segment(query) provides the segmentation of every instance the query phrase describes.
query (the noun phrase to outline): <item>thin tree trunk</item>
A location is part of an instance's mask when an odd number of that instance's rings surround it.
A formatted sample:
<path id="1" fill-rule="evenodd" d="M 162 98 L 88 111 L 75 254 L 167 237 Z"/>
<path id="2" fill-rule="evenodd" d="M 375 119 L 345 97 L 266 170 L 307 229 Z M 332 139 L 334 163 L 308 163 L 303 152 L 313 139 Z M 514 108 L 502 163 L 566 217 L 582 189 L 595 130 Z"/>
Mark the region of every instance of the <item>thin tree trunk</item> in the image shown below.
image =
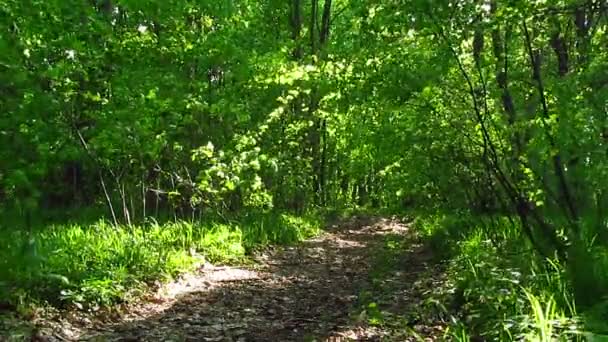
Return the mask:
<path id="1" fill-rule="evenodd" d="M 550 116 L 546 99 L 543 81 L 541 75 L 541 65 L 540 56 L 533 52 L 531 40 L 525 20 L 523 23 L 525 42 L 533 71 L 533 78 L 536 82 L 537 88 L 540 98 L 543 116 L 542 120 L 546 136 L 552 149 L 557 149 L 554 139 L 546 122 Z M 561 191 L 569 213 L 570 222 L 576 233 L 578 231 L 578 227 L 576 223 L 578 216 L 573 200 L 569 186 L 565 176 L 564 169 L 560 153 L 558 150 L 553 157 L 553 165 L 554 171 L 558 179 Z"/>
<path id="2" fill-rule="evenodd" d="M 132 226 L 131 222 L 129 210 L 126 197 L 126 193 L 124 184 L 120 182 L 119 178 L 115 178 L 121 199 L 123 212 L 123 216 L 128 226 Z"/>
<path id="3" fill-rule="evenodd" d="M 117 226 L 118 222 L 112 203 L 111 199 L 108 192 L 104 179 L 103 174 L 99 166 L 97 169 L 100 182 L 107 204 L 113 220 L 114 225 Z M 84 138 L 79 130 L 75 129 L 79 139 L 81 145 L 85 151 L 88 157 L 96 164 L 99 164 L 95 158 L 89 148 Z"/>
<path id="4" fill-rule="evenodd" d="M 292 0 L 291 5 L 291 15 L 290 19 L 292 31 L 292 40 L 294 41 L 295 47 L 293 53 L 294 58 L 297 60 L 302 59 L 303 53 L 301 45 L 300 40 L 302 25 L 302 9 L 301 0 Z"/>
<path id="5" fill-rule="evenodd" d="M 142 220 L 145 220 L 146 216 L 146 190 L 145 179 L 144 174 L 142 174 L 141 185 L 142 206 Z"/>
<path id="6" fill-rule="evenodd" d="M 326 186 L 327 182 L 326 178 L 327 150 L 328 146 L 327 145 L 327 123 L 326 119 L 322 119 L 321 131 L 322 135 L 321 137 L 322 141 L 321 150 L 321 157 L 319 175 L 319 179 L 321 190 L 321 205 L 325 206 L 327 202 L 327 191 Z"/>
<path id="7" fill-rule="evenodd" d="M 329 38 L 330 33 L 331 15 L 332 0 L 325 0 L 324 4 L 322 20 L 322 27 L 320 35 L 320 45 L 323 46 L 325 45 Z"/>

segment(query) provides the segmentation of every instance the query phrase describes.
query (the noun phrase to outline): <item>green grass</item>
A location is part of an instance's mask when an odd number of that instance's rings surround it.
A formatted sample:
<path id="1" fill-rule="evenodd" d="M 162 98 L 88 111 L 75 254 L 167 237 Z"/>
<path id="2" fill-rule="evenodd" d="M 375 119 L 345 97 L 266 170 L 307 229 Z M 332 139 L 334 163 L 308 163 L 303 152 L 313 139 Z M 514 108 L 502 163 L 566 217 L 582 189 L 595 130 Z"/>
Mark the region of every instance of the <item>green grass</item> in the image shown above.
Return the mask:
<path id="1" fill-rule="evenodd" d="M 585 337 L 592 340 L 601 340 L 601 335 L 607 324 L 599 318 L 608 315 L 606 298 L 596 297 L 597 304 L 583 310 L 577 304 L 577 293 L 574 286 L 583 279 L 589 283 L 589 273 L 608 274 L 608 266 L 595 260 L 578 261 L 574 268 L 565 266 L 552 259 L 546 259 L 533 252 L 531 246 L 518 232 L 519 228 L 506 218 L 474 217 L 461 213 L 457 215 L 436 214 L 418 217 L 414 226 L 422 236 L 448 263 L 448 281 L 441 293 L 450 297 L 447 312 L 441 313 L 450 315 L 453 323 L 450 329 L 450 340 L 465 341 L 474 336 L 489 340 L 563 341 L 581 340 Z M 605 255 L 597 250 L 593 255 Z M 590 291 L 600 286 L 594 283 Z"/>
<path id="2" fill-rule="evenodd" d="M 545 259 L 534 253 L 529 243 L 519 233 L 518 225 L 503 217 L 475 217 L 462 212 L 457 215 L 436 214 L 418 217 L 414 226 L 423 239 L 433 247 L 443 259 L 448 260 L 448 282 L 440 292 L 449 294 L 448 312 L 443 314 L 451 315 L 452 323 L 449 330 L 450 338 L 461 342 L 476 336 L 485 340 L 568 341 L 582 339 L 583 331 L 589 331 L 584 316 L 577 312 L 572 272 L 555 260 Z M 593 264 L 582 265 L 576 272 L 590 272 Z"/>
<path id="3" fill-rule="evenodd" d="M 387 322 L 387 316 L 383 309 L 386 304 L 392 303 L 392 295 L 395 290 L 395 284 L 387 280 L 393 272 L 399 269 L 404 257 L 407 253 L 406 238 L 402 236 L 390 234 L 385 236 L 381 244 L 374 249 L 372 263 L 373 267 L 369 273 L 370 283 L 362 289 L 358 295 L 357 304 L 358 315 L 364 314 L 369 324 L 375 326 L 381 326 L 392 322 Z"/>
<path id="4" fill-rule="evenodd" d="M 55 224 L 37 227 L 31 233 L 0 226 L 0 302 L 18 306 L 47 303 L 59 307 L 70 305 L 85 309 L 93 309 L 128 300 L 137 295 L 153 281 L 170 279 L 183 272 L 191 270 L 204 260 L 214 263 L 235 263 L 243 261 L 250 250 L 255 247 L 270 244 L 290 244 L 318 234 L 321 223 L 315 216 L 297 217 L 282 213 L 251 213 L 233 220 L 198 222 L 170 222 L 159 224 L 155 222 L 134 226 L 113 226 L 101 220 L 91 224 Z"/>

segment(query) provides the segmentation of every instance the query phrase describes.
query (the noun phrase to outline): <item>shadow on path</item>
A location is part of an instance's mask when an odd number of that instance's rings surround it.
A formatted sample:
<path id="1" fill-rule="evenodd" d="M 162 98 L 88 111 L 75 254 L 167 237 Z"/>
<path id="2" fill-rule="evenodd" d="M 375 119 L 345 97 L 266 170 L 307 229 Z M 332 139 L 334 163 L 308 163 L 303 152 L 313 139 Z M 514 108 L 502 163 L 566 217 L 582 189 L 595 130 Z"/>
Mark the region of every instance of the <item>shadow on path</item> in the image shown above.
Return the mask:
<path id="1" fill-rule="evenodd" d="M 408 332 L 401 331 L 398 339 L 393 331 L 385 331 L 380 327 L 372 328 L 367 325 L 366 313 L 360 309 L 365 304 L 362 293 L 373 292 L 377 285 L 370 275 L 378 271 L 385 248 L 406 248 L 394 254 L 389 253 L 394 270 L 386 270 L 382 287 L 387 285 L 391 293 L 378 305 L 390 314 L 410 316 L 419 309 L 421 292 L 414 289 L 414 284 L 420 284 L 422 275 L 426 278 L 432 261 L 428 249 L 417 244 L 407 225 L 391 219 L 377 218 L 356 218 L 330 227 L 319 237 L 294 246 L 268 250 L 256 257 L 258 265 L 247 268 L 218 267 L 208 266 L 168 287 L 164 295 L 134 308 L 117 323 L 101 326 L 80 336 L 78 340 L 101 341 L 289 341 L 408 340 Z M 435 328 L 415 329 L 420 336 L 437 334 Z M 406 242 L 407 246 L 386 244 L 396 238 Z M 415 327 L 416 321 L 405 322 Z"/>

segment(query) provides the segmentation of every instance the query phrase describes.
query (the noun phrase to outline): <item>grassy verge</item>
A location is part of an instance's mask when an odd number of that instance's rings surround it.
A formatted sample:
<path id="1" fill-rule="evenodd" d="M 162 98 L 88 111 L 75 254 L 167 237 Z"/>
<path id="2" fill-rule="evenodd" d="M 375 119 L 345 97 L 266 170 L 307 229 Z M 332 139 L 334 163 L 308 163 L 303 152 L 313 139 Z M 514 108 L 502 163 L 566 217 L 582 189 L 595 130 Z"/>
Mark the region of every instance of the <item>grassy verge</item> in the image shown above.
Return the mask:
<path id="1" fill-rule="evenodd" d="M 591 263 L 574 270 L 568 270 L 554 260 L 539 257 L 519 233 L 519 226 L 505 218 L 484 218 L 461 214 L 457 215 L 428 215 L 419 217 L 414 225 L 441 258 L 448 260 L 447 279 L 443 289 L 436 292 L 436 296 L 443 296 L 442 301 L 447 304 L 442 314 L 449 317 L 451 339 L 461 341 L 480 339 L 486 340 L 567 341 L 588 339 L 604 341 L 603 334 L 607 326 L 598 317 L 608 314 L 606 299 L 597 298 L 597 305 L 583 310 L 577 308 L 571 279 L 578 277 L 575 273 L 598 272 Z"/>
<path id="2" fill-rule="evenodd" d="M 434 259 L 429 246 L 415 235 L 407 234 L 386 234 L 373 249 L 371 262 L 372 266 L 369 275 L 369 282 L 358 294 L 356 309 L 351 316 L 353 321 L 366 324 L 372 333 L 384 340 L 424 340 L 447 337 L 442 329 L 443 308 L 442 302 L 446 295 L 436 296 L 436 285 L 445 282 L 444 276 L 445 264 L 438 259 Z"/>
<path id="3" fill-rule="evenodd" d="M 153 281 L 170 279 L 180 273 L 191 270 L 203 261 L 229 263 L 243 261 L 248 251 L 255 247 L 270 244 L 290 244 L 318 234 L 321 221 L 314 215 L 298 217 L 283 213 L 249 213 L 233 220 L 214 220 L 193 223 L 187 222 L 150 223 L 136 226 L 113 226 L 101 221 L 90 224 L 57 224 L 42 226 L 30 232 L 0 227 L 0 304 L 6 308 L 19 308 L 34 304 L 50 304 L 57 307 L 74 306 L 88 311 L 125 301 L 137 296 Z"/>
<path id="4" fill-rule="evenodd" d="M 396 320 L 393 312 L 388 311 L 394 302 L 394 294 L 400 285 L 394 281 L 393 277 L 403 271 L 403 262 L 408 251 L 407 241 L 405 237 L 391 234 L 384 237 L 382 243 L 374 249 L 372 263 L 373 266 L 369 274 L 370 283 L 366 288 L 362 289 L 357 298 L 358 315 L 357 319 L 365 318 L 368 324 L 384 328 L 394 324 Z"/>

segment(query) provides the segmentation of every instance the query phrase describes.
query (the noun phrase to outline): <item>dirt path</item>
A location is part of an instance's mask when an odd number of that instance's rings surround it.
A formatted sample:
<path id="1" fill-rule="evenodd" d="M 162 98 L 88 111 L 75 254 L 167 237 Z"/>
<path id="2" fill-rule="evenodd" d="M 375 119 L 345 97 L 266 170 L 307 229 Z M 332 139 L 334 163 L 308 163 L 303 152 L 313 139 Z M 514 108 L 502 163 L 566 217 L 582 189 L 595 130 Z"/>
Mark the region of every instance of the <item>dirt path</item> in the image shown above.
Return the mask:
<path id="1" fill-rule="evenodd" d="M 59 340 L 120 341 L 347 341 L 351 340 L 372 341 L 404 341 L 424 338 L 432 340 L 441 335 L 441 324 L 420 324 L 419 313 L 425 289 L 432 289 L 435 276 L 429 276 L 430 255 L 426 248 L 418 246 L 407 225 L 391 219 L 351 219 L 331 227 L 319 237 L 305 242 L 297 246 L 272 249 L 256 256 L 256 266 L 237 268 L 208 266 L 169 285 L 144 303 L 132 307 L 114 323 L 89 323 L 89 328 L 66 336 L 53 335 Z M 368 323 L 380 309 L 383 317 L 398 317 L 399 326 L 391 327 L 390 318 L 373 326 Z M 392 263 L 391 269 L 379 270 L 385 263 Z M 389 241 L 402 241 L 397 249 Z M 378 280 L 369 275 L 379 273 L 382 279 Z"/>

